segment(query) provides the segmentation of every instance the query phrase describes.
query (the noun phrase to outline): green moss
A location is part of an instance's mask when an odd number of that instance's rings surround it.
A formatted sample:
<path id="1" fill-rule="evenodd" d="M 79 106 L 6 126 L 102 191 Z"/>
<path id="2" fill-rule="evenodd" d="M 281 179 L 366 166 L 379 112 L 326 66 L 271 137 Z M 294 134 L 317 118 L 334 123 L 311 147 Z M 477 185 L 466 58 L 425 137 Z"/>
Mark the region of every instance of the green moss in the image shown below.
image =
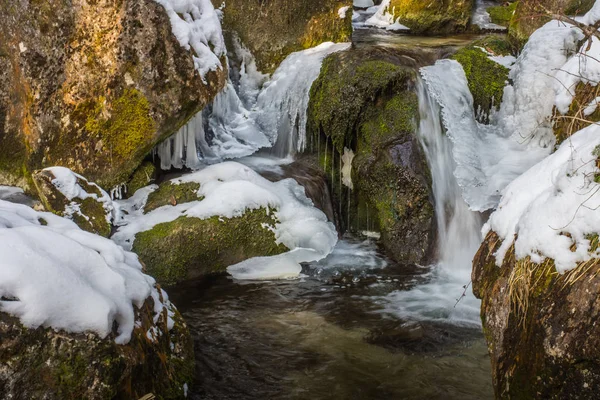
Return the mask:
<path id="1" fill-rule="evenodd" d="M 147 186 L 154 182 L 156 175 L 156 168 L 154 164 L 150 162 L 143 162 L 136 170 L 131 177 L 127 185 L 128 194 L 133 195 L 135 192 L 143 187 Z"/>
<path id="2" fill-rule="evenodd" d="M 232 265 L 252 257 L 276 255 L 287 251 L 287 247 L 276 243 L 275 235 L 270 228 L 277 222 L 273 215 L 269 215 L 265 209 L 246 211 L 243 216 L 229 219 L 216 216 L 205 220 L 182 217 L 174 221 L 157 225 L 151 230 L 137 234 L 132 250 L 138 254 L 147 267 L 147 272 L 163 284 L 171 284 L 205 275 L 224 272 L 227 266 Z"/>
<path id="3" fill-rule="evenodd" d="M 487 10 L 490 16 L 492 22 L 498 25 L 505 26 L 509 26 L 510 22 L 515 11 L 517 6 L 517 2 L 507 4 L 498 6 L 490 7 Z"/>
<path id="4" fill-rule="evenodd" d="M 200 188 L 200 184 L 192 182 L 176 184 L 169 182 L 165 183 L 160 185 L 159 188 L 150 194 L 144 208 L 144 213 L 150 212 L 160 207 L 167 205 L 174 205 L 199 200 L 202 198 L 197 194 Z"/>
<path id="5" fill-rule="evenodd" d="M 492 109 L 499 107 L 502 101 L 503 93 L 504 88 L 508 79 L 509 71 L 507 68 L 489 59 L 487 54 L 473 45 L 460 50 L 452 57 L 463 66 L 468 83 L 469 88 L 473 96 L 475 109 L 480 110 L 483 115 L 481 118 L 483 122 L 487 122 Z"/>
<path id="6" fill-rule="evenodd" d="M 471 0 L 390 0 L 389 10 L 400 23 L 410 28 L 412 33 L 422 33 L 433 34 L 459 32 L 463 32 L 469 27 L 474 2 Z"/>

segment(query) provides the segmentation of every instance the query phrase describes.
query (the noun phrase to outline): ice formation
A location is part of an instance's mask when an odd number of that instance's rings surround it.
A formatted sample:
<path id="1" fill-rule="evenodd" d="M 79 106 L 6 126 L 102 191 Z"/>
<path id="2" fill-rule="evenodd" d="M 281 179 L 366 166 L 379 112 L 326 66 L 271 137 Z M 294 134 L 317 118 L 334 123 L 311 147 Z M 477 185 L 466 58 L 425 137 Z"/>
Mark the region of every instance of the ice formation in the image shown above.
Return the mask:
<path id="1" fill-rule="evenodd" d="M 319 74 L 323 59 L 329 54 L 349 48 L 350 44 L 325 43 L 315 48 L 293 53 L 286 58 L 260 91 L 256 88 L 266 78 L 257 71 L 252 58 L 244 50 L 242 46 L 237 49 L 245 58 L 240 72 L 239 95 L 233 83 L 229 82 L 224 90 L 216 96 L 212 105 L 203 112 L 198 114 L 176 134 L 158 146 L 157 151 L 163 169 L 188 167 L 195 170 L 203 163 L 211 163 L 248 156 L 261 149 L 273 146 L 275 155 L 284 157 L 302 150 L 306 144 L 306 124 L 310 87 Z"/>
<path id="2" fill-rule="evenodd" d="M 0 310 L 19 318 L 22 324 L 30 329 L 42 326 L 74 333 L 92 331 L 104 338 L 112 332 L 114 322 L 117 326 L 116 343 L 123 344 L 129 342 L 134 326 L 134 306 L 141 306 L 148 297 L 159 299 L 154 279 L 142 273 L 142 267 L 136 255 L 126 251 L 109 240 L 81 230 L 73 222 L 50 213 L 39 213 L 28 207 L 0 200 L 0 305 Z M 78 190 L 74 184 L 62 187 L 66 192 L 74 195 Z M 163 303 L 155 302 L 155 311 L 158 316 L 163 310 Z"/>
<path id="3" fill-rule="evenodd" d="M 568 54 L 576 50 L 577 43 L 582 37 L 581 30 L 552 20 L 534 33 L 511 70 L 510 75 L 513 84 L 505 87 L 503 101 L 498 112 L 493 115 L 489 126 L 476 122 L 472 96 L 469 91 L 464 71 L 458 62 L 451 60 L 440 60 L 433 66 L 422 68 L 422 73 L 430 93 L 441 105 L 444 124 L 448 135 L 453 143 L 453 153 L 456 163 L 455 176 L 471 209 L 479 211 L 495 208 L 500 200 L 502 191 L 509 183 L 551 153 L 555 142 L 550 119 L 553 111 L 555 93 L 553 89 L 557 70 L 565 64 Z"/>
<path id="4" fill-rule="evenodd" d="M 476 25 L 480 28 L 485 30 L 500 31 L 505 31 L 506 27 L 493 23 L 489 14 L 486 9 L 492 6 L 498 6 L 498 4 L 493 1 L 485 0 L 477 0 L 476 3 L 475 10 L 472 17 L 472 24 Z"/>
<path id="5" fill-rule="evenodd" d="M 149 187 L 137 192 L 132 199 L 120 203 L 122 208 L 128 211 L 121 222 L 121 226 L 112 239 L 125 248 L 130 249 L 137 233 L 148 230 L 157 224 L 172 221 L 182 216 L 204 219 L 219 215 L 225 218 L 241 217 L 248 210 L 265 208 L 273 212 L 279 221 L 273 228 L 277 241 L 292 250 L 279 256 L 250 259 L 227 269 L 237 279 L 269 279 L 297 277 L 301 270 L 299 263 L 318 260 L 330 253 L 337 241 L 337 232 L 323 212 L 315 208 L 312 203 L 306 196 L 302 187 L 295 180 L 287 179 L 277 182 L 270 182 L 248 167 L 236 162 L 223 162 L 170 181 L 175 184 L 187 182 L 198 182 L 201 186 L 198 193 L 204 199 L 174 206 L 167 205 L 146 214 L 141 211 L 148 195 L 156 186 Z"/>
<path id="6" fill-rule="evenodd" d="M 193 58 L 196 69 L 204 81 L 207 73 L 222 68 L 221 58 L 227 54 L 219 17 L 210 0 L 154 0 L 164 7 L 169 17 L 173 33 L 181 46 L 194 52 Z"/>

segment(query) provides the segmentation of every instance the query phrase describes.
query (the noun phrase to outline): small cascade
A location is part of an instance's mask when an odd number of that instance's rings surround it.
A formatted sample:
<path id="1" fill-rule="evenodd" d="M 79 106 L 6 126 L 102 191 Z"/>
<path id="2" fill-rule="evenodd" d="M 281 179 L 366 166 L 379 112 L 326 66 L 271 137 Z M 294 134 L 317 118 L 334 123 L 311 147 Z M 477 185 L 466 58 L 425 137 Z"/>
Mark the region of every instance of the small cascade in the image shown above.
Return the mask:
<path id="1" fill-rule="evenodd" d="M 419 82 L 418 88 L 420 117 L 419 138 L 429 164 L 433 183 L 432 187 L 438 228 L 438 263 L 433 267 L 432 276 L 429 282 L 418 286 L 409 291 L 394 292 L 385 300 L 389 302 L 387 311 L 405 317 L 417 319 L 450 320 L 458 323 L 479 324 L 479 302 L 472 293 L 469 284 L 471 278 L 472 260 L 481 242 L 481 231 L 482 221 L 481 214 L 471 211 L 462 196 L 462 192 L 453 173 L 456 167 L 452 153 L 452 144 L 444 131 L 441 119 L 441 111 L 437 102 L 428 93 L 423 83 Z"/>

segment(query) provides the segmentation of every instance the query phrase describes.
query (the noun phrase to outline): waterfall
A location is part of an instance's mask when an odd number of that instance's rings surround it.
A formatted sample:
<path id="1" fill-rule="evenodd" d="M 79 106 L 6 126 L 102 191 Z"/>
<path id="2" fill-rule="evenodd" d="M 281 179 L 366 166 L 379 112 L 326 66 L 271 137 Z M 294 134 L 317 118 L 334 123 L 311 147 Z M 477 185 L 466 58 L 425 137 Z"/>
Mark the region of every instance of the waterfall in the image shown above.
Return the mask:
<path id="1" fill-rule="evenodd" d="M 404 317 L 421 320 L 448 320 L 459 323 L 479 324 L 479 301 L 474 296 L 470 287 L 464 288 L 471 281 L 472 260 L 481 242 L 481 233 L 482 219 L 480 214 L 471 211 L 462 196 L 461 189 L 454 175 L 456 165 L 453 158 L 452 143 L 446 135 L 442 123 L 440 106 L 428 93 L 423 82 L 419 81 L 418 88 L 420 121 L 418 137 L 423 148 L 431 171 L 432 185 L 438 232 L 437 262 L 433 267 L 431 279 L 426 283 L 419 285 L 408 291 L 395 292 L 386 298 L 386 311 Z M 461 299 L 457 306 L 457 299 Z M 461 298 L 464 291 L 465 297 Z"/>

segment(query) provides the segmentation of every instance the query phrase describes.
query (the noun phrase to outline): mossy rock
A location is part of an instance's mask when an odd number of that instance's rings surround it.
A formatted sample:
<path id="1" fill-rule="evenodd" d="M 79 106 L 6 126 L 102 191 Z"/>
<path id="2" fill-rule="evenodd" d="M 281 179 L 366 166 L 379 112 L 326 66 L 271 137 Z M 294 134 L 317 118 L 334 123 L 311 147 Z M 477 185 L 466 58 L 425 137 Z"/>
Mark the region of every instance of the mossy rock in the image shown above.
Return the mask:
<path id="1" fill-rule="evenodd" d="M 276 0 L 265 1 L 257 0 L 230 0 L 225 3 L 223 24 L 225 29 L 236 33 L 243 44 L 248 47 L 256 59 L 257 66 L 263 73 L 272 73 L 290 53 L 314 47 L 325 42 L 351 42 L 352 36 L 351 10 L 344 19 L 340 18 L 338 12 L 341 7 L 352 7 L 352 2 L 348 0 L 312 0 L 298 1 Z M 213 0 L 214 7 L 220 7 L 222 3 L 220 0 Z"/>
<path id="2" fill-rule="evenodd" d="M 149 162 L 144 162 L 137 168 L 129 180 L 127 184 L 127 189 L 128 195 L 133 195 L 138 190 L 151 184 L 155 181 L 157 173 L 156 167 L 153 163 Z"/>
<path id="3" fill-rule="evenodd" d="M 203 199 L 197 194 L 201 184 L 195 182 L 179 183 L 166 182 L 162 184 L 154 191 L 149 194 L 147 201 L 144 207 L 144 213 L 148 213 L 160 207 L 167 205 L 174 205 Z"/>
<path id="4" fill-rule="evenodd" d="M 77 184 L 92 197 L 81 198 L 77 197 L 71 200 L 67 199 L 57 188 L 52 182 L 55 178 L 50 170 L 37 171 L 33 175 L 33 180 L 39 197 L 46 210 L 61 216 L 71 219 L 83 230 L 100 235 L 104 237 L 109 237 L 111 232 L 112 227 L 109 221 L 111 210 L 107 209 L 107 205 L 99 200 L 103 198 L 109 200 L 107 195 L 100 187 L 82 178 L 77 178 Z"/>
<path id="5" fill-rule="evenodd" d="M 542 2 L 544 9 L 539 6 L 539 0 L 519 0 L 509 25 L 509 35 L 516 45 L 522 48 L 525 44 L 532 33 L 551 20 L 546 15 L 545 9 L 552 13 L 561 13 L 567 15 L 583 15 L 591 9 L 596 0 L 545 0 Z"/>
<path id="6" fill-rule="evenodd" d="M 186 324 L 177 310 L 170 302 L 154 323 L 154 301 L 149 297 L 142 307 L 135 310 L 137 322 L 130 342 L 125 345 L 118 345 L 114 342 L 115 332 L 103 340 L 94 334 L 73 334 L 48 328 L 27 329 L 15 318 L 0 312 L 0 391 L 7 398 L 18 400 L 40 399 L 57 400 L 69 400 L 138 399 L 150 393 L 161 399 L 184 399 L 184 384 L 191 386 L 194 380 L 195 364 L 193 342 Z M 174 322 L 173 328 L 168 331 L 168 313 Z"/>
<path id="7" fill-rule="evenodd" d="M 490 16 L 492 22 L 498 25 L 508 27 L 517 7 L 518 2 L 509 3 L 497 6 L 489 7 L 487 10 Z"/>
<path id="8" fill-rule="evenodd" d="M 489 51 L 495 49 L 509 49 L 508 45 L 502 46 L 502 41 L 494 38 L 494 40 L 485 40 L 477 41 L 470 45 L 458 51 L 452 58 L 460 63 L 464 70 L 467 80 L 469 88 L 473 96 L 475 109 L 479 120 L 485 123 L 489 122 L 489 117 L 491 112 L 499 107 L 502 101 L 504 89 L 507 83 L 509 74 L 509 69 L 491 60 L 485 52 L 480 47 L 486 48 Z M 494 47 L 490 48 L 489 44 Z"/>
<path id="9" fill-rule="evenodd" d="M 339 205 L 339 219 L 342 230 L 360 234 L 365 231 L 380 231 L 383 245 L 392 259 L 402 263 L 425 263 L 430 256 L 435 235 L 433 207 L 430 200 L 430 179 L 428 167 L 416 134 L 419 121 L 419 108 L 416 90 L 416 72 L 412 66 L 408 67 L 402 53 L 387 49 L 373 48 L 369 49 L 354 49 L 333 54 L 326 58 L 319 77 L 312 86 L 308 114 L 309 149 L 317 154 L 320 165 L 329 181 L 334 202 Z M 352 164 L 352 190 L 342 184 L 340 177 L 341 157 L 351 149 L 355 155 Z"/>
<path id="10" fill-rule="evenodd" d="M 147 266 L 147 272 L 163 284 L 168 285 L 212 274 L 224 273 L 227 267 L 253 257 L 277 255 L 289 250 L 283 245 L 277 243 L 272 228 L 277 222 L 276 218 L 265 209 L 247 210 L 243 216 L 234 218 L 215 217 L 204 219 L 189 217 L 181 217 L 173 221 L 156 225 L 150 230 L 136 234 L 133 250 Z"/>
<path id="11" fill-rule="evenodd" d="M 464 32 L 469 28 L 474 3 L 473 0 L 390 0 L 389 12 L 402 24 L 411 29 L 411 32 L 418 34 L 435 34 Z"/>
<path id="12" fill-rule="evenodd" d="M 493 382 L 497 399 L 578 399 L 597 398 L 594 391 L 600 384 L 600 328 L 596 322 L 600 309 L 598 301 L 600 282 L 600 260 L 593 259 L 562 275 L 557 273 L 553 260 L 547 259 L 540 264 L 533 263 L 530 258 L 516 260 L 514 244 L 508 251 L 500 267 L 496 265 L 495 255 L 503 242 L 496 233 L 490 231 L 473 260 L 473 290 L 476 296 L 482 300 L 481 317 L 492 363 Z M 593 252 L 598 248 L 598 235 L 590 235 Z"/>

